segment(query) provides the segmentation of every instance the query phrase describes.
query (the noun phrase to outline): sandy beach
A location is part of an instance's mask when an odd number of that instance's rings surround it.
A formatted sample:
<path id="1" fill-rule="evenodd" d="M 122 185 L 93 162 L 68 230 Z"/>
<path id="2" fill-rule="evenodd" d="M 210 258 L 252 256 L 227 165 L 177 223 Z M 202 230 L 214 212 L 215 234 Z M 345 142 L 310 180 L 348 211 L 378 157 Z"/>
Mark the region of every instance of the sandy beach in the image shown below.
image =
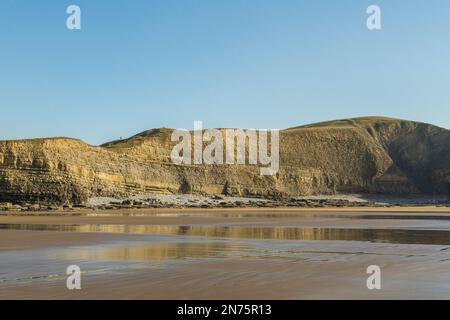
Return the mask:
<path id="1" fill-rule="evenodd" d="M 143 209 L 104 211 L 80 210 L 70 213 L 40 212 L 33 215 L 3 212 L 0 216 L 0 299 L 271 299 L 450 299 L 450 213 L 447 207 L 400 207 L 396 208 L 244 209 L 161 209 Z M 68 290 L 66 286 L 66 267 L 73 264 L 79 265 L 82 271 L 82 290 Z M 366 286 L 368 265 L 379 265 L 382 271 L 382 290 L 368 290 Z"/>

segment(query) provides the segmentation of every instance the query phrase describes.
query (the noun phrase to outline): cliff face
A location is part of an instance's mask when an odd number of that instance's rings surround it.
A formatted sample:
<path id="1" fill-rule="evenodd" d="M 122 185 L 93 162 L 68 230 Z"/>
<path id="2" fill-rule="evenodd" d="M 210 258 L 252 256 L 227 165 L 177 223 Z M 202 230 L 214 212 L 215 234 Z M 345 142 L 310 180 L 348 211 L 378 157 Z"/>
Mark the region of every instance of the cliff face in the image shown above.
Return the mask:
<path id="1" fill-rule="evenodd" d="M 283 195 L 291 196 L 317 194 L 348 193 L 423 194 L 450 194 L 450 131 L 427 124 L 384 118 L 370 117 L 335 121 L 288 129 L 280 132 L 280 169 L 275 176 L 260 176 L 260 167 L 253 165 L 176 165 L 171 162 L 170 154 L 175 142 L 171 142 L 172 129 L 160 129 L 150 130 L 125 140 L 111 142 L 96 148 L 76 139 L 60 138 L 8 141 L 0 141 L 0 201 L 57 202 L 81 203 L 93 196 L 124 196 L 148 192 L 226 194 L 268 197 Z"/>

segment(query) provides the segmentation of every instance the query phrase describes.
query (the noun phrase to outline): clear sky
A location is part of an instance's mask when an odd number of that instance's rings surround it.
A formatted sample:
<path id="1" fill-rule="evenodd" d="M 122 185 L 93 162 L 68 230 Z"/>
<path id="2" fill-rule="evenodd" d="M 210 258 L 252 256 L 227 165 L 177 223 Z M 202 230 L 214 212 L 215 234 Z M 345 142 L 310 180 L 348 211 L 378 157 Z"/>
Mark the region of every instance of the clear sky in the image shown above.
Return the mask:
<path id="1" fill-rule="evenodd" d="M 450 129 L 450 1 L 446 0 L 370 0 L 70 0 L 0 0 L 0 139 L 63 136 L 80 138 L 91 144 L 98 144 L 156 127 L 193 128 L 193 120 L 202 120 L 205 127 L 282 128 L 330 119 L 368 115 L 382 115 L 428 122 Z M 366 8 L 371 4 L 380 5 L 382 12 L 382 31 L 369 31 L 366 27 Z M 80 5 L 82 30 L 69 31 L 66 27 L 66 8 L 71 4 Z"/>

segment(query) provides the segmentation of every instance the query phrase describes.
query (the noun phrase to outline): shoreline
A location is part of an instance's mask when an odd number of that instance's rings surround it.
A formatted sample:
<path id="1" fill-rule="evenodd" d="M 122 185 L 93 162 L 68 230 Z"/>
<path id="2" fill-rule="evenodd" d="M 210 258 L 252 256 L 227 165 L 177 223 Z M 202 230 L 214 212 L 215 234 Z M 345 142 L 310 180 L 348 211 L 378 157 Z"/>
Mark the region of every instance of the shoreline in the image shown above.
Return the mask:
<path id="1" fill-rule="evenodd" d="M 74 217 L 81 216 L 124 216 L 131 215 L 129 216 L 149 215 L 163 213 L 171 214 L 190 213 L 206 214 L 211 213 L 244 213 L 249 212 L 261 215 L 279 213 L 289 214 L 306 213 L 328 213 L 332 212 L 341 214 L 348 213 L 407 213 L 450 213 L 450 207 L 438 206 L 399 206 L 381 207 L 377 206 L 373 207 L 366 206 L 362 207 L 320 207 L 316 208 L 274 207 L 270 208 L 250 207 L 226 208 L 183 208 L 185 207 L 175 208 L 171 207 L 165 208 L 132 208 L 108 210 L 109 209 L 92 209 L 78 208 L 70 210 L 42 211 L 27 212 L 19 211 L 4 211 L 0 212 L 0 217 L 40 217 L 51 216 L 55 217 L 60 216 Z"/>

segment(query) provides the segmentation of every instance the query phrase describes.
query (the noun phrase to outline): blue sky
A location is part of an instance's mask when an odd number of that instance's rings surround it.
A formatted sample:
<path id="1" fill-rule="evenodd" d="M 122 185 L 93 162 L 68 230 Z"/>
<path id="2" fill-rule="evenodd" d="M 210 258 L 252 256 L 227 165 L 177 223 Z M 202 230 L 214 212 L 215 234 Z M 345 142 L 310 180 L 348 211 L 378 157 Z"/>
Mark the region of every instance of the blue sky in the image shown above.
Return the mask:
<path id="1" fill-rule="evenodd" d="M 92 144 L 129 136 L 149 128 L 159 127 L 192 128 L 194 120 L 202 120 L 206 127 L 283 128 L 330 119 L 368 115 L 382 115 L 428 122 L 450 129 L 450 2 L 446 0 L 413 1 L 317 0 L 94 0 L 0 0 L 0 139 L 58 136 L 76 137 Z M 371 4 L 380 5 L 382 12 L 382 31 L 369 31 L 366 27 L 366 8 Z M 80 5 L 82 12 L 82 30 L 72 31 L 66 29 L 66 8 L 71 4 Z"/>

